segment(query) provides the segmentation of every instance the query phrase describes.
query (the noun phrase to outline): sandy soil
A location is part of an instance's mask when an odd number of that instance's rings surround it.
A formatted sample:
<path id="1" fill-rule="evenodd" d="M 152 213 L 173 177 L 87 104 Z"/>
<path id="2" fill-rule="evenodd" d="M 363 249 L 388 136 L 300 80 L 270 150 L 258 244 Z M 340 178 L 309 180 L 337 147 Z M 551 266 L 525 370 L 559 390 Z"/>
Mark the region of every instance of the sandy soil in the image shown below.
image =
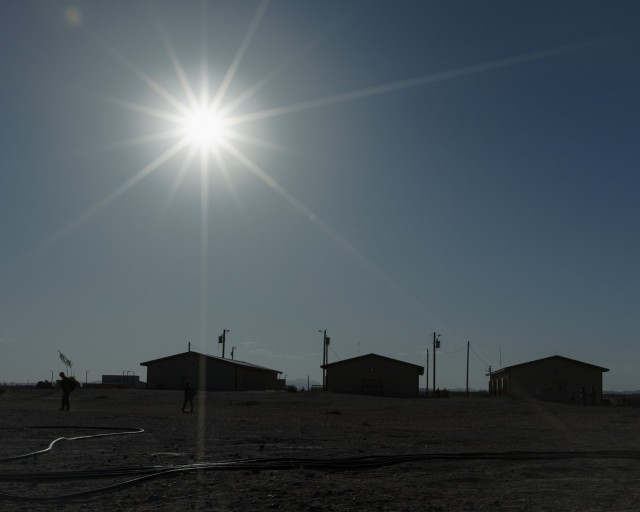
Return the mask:
<path id="1" fill-rule="evenodd" d="M 433 399 L 394 399 L 315 392 L 295 393 L 278 392 L 202 393 L 196 397 L 196 413 L 181 413 L 182 395 L 179 391 L 77 390 L 71 395 L 71 412 L 59 411 L 60 390 L 7 389 L 0 396 L 0 511 L 77 510 L 108 511 L 131 510 L 301 511 L 539 511 L 640 510 L 640 462 L 639 409 L 634 407 L 592 407 L 474 396 Z M 43 449 L 56 438 L 113 433 L 124 427 L 145 432 L 58 442 L 47 453 L 13 460 L 5 459 Z M 108 470 L 146 470 L 156 465 L 156 474 L 168 468 L 186 468 L 133 482 L 140 474 L 106 474 Z M 377 466 L 378 459 L 359 460 L 356 467 L 345 467 L 344 457 L 394 457 L 393 464 Z M 80 497 L 38 501 L 33 498 L 84 493 Z M 525 452 L 494 459 L 489 457 L 512 450 Z M 284 462 L 290 458 L 303 459 L 287 466 Z M 208 463 L 199 470 L 194 470 L 194 463 Z M 5 495 L 28 497 L 19 501 Z M 64 470 L 63 479 L 51 479 Z M 26 475 L 24 481 L 14 481 L 18 475 Z M 92 491 L 112 485 L 102 493 Z"/>

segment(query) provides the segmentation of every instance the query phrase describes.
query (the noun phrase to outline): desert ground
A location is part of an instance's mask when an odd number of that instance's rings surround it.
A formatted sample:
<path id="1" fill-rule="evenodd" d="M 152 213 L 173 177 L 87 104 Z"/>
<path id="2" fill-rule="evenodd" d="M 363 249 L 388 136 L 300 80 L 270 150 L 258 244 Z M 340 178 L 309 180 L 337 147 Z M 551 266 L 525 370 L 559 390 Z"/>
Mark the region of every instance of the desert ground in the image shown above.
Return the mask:
<path id="1" fill-rule="evenodd" d="M 177 510 L 318 512 L 323 511 L 640 511 L 640 408 L 568 405 L 484 396 L 404 399 L 333 394 L 320 391 L 284 392 L 198 393 L 194 413 L 181 413 L 182 392 L 121 389 L 78 389 L 71 394 L 71 412 L 59 411 L 61 391 L 57 389 L 0 389 L 0 511 L 68 510 L 73 511 Z M 59 437 L 80 439 L 55 442 L 50 450 L 34 455 Z"/>

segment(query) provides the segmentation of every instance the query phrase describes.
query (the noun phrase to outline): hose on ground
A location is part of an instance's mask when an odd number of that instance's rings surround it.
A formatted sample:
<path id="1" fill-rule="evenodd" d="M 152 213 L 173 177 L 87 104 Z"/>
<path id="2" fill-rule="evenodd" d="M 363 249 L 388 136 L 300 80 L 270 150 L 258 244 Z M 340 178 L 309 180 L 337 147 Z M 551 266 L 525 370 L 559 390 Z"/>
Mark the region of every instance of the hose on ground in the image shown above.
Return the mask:
<path id="1" fill-rule="evenodd" d="M 12 461 L 35 456 L 48 452 L 52 449 L 54 445 L 61 441 L 71 441 L 95 438 L 116 436 L 143 433 L 144 429 L 140 428 L 118 427 L 92 427 L 70 426 L 35 426 L 27 428 L 40 429 L 79 429 L 102 430 L 117 430 L 117 432 L 113 432 L 81 436 L 67 437 L 60 437 L 52 441 L 47 448 L 33 452 L 10 457 L 0 458 L 0 463 Z"/>
<path id="2" fill-rule="evenodd" d="M 398 464 L 442 460 L 503 460 L 508 461 L 539 460 L 590 459 L 631 459 L 640 460 L 640 450 L 606 450 L 602 451 L 530 451 L 474 452 L 386 455 L 372 455 L 326 459 L 287 457 L 242 459 L 171 466 L 130 466 L 91 470 L 0 474 L 0 482 L 26 482 L 39 483 L 55 481 L 75 481 L 100 478 L 129 477 L 127 480 L 110 485 L 74 493 L 52 496 L 20 496 L 0 492 L 0 500 L 25 501 L 41 501 L 74 500 L 111 492 L 143 483 L 152 479 L 197 471 L 239 471 L 290 470 L 297 469 L 319 471 L 364 471 Z M 7 461 L 38 455 L 50 450 L 57 441 L 64 440 L 77 440 L 118 435 L 143 433 L 144 429 L 118 428 L 121 432 L 55 439 L 47 449 L 0 460 Z M 108 427 L 92 427 L 100 430 Z"/>

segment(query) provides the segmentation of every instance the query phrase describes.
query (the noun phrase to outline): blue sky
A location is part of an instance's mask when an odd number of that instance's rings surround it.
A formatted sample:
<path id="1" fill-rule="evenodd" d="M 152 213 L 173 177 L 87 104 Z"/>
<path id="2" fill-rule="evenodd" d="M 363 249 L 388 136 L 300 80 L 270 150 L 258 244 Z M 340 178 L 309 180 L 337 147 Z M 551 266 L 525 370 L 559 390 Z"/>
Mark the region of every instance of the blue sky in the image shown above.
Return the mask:
<path id="1" fill-rule="evenodd" d="M 470 386 L 486 389 L 486 370 L 557 354 L 610 368 L 603 381 L 607 389 L 640 389 L 640 346 L 637 335 L 640 246 L 639 163 L 640 9 L 635 2 L 274 1 L 270 2 L 16 1 L 0 5 L 1 112 L 0 135 L 0 381 L 38 381 L 62 370 L 58 350 L 69 356 L 80 379 L 131 370 L 145 378 L 140 362 L 192 348 L 218 356 L 217 335 L 228 328 L 226 356 L 235 345 L 235 358 L 281 370 L 288 378 L 321 379 L 322 328 L 331 336 L 330 362 L 371 352 L 423 365 L 435 331 L 441 334 L 436 385 L 451 388 L 465 385 L 466 343 L 471 340 Z M 187 139 L 181 124 L 205 94 L 226 113 L 223 137 L 209 148 Z"/>

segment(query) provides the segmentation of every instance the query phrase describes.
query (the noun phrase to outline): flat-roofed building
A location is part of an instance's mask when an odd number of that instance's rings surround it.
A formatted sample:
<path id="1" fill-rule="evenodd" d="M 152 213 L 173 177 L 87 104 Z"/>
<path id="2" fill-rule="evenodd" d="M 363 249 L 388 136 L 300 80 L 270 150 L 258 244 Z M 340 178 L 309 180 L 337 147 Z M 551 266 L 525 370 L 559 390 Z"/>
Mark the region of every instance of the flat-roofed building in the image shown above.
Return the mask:
<path id="1" fill-rule="evenodd" d="M 121 387 L 126 387 L 137 388 L 144 387 L 144 383 L 140 381 L 140 377 L 138 375 L 134 375 L 127 373 L 121 374 L 110 374 L 112 375 L 103 374 L 101 380 L 102 385 L 108 386 Z"/>

